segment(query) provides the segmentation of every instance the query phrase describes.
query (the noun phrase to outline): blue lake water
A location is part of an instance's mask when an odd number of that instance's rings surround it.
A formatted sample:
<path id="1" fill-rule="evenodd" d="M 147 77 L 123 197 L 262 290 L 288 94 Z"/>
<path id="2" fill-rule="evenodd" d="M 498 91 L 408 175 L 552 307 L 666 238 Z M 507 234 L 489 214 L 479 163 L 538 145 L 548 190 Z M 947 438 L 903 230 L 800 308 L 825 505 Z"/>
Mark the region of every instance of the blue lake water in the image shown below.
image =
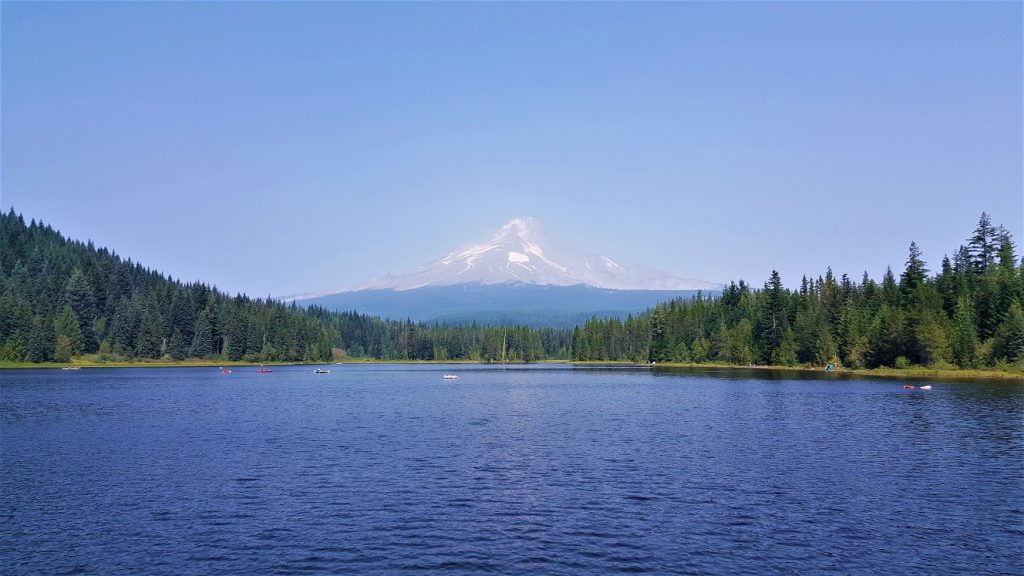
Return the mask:
<path id="1" fill-rule="evenodd" d="M 535 367 L 345 365 L 316 376 L 312 367 L 275 367 L 271 375 L 243 367 L 228 375 L 211 368 L 0 371 L 0 571 L 4 574 L 380 574 L 407 573 L 594 574 L 636 572 L 667 574 L 1020 574 L 1024 568 L 1024 386 L 1012 383 L 932 383 L 933 390 L 905 390 L 899 380 L 845 379 L 825 374 L 770 378 L 761 373 Z M 446 382 L 441 375 L 454 370 L 461 378 Z"/>

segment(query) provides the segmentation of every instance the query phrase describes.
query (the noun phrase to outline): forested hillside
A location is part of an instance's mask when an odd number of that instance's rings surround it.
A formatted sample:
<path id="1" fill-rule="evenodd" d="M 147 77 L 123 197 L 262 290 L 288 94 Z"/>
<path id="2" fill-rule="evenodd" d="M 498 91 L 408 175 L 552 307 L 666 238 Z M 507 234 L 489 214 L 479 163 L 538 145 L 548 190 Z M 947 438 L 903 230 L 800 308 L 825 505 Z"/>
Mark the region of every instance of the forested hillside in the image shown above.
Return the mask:
<path id="1" fill-rule="evenodd" d="M 85 354 L 104 360 L 199 358 L 238 361 L 327 361 L 345 356 L 383 359 L 521 361 L 549 359 L 702 362 L 787 365 L 836 363 L 848 367 L 904 366 L 914 364 L 942 367 L 981 367 L 1024 362 L 1024 268 L 1010 234 L 983 214 L 972 236 L 951 257 L 943 257 L 938 271 L 931 274 L 918 247 L 912 242 L 904 271 L 898 277 L 889 269 L 879 283 L 865 275 L 858 281 L 828 273 L 815 279 L 804 278 L 798 290 L 785 289 L 777 272 L 759 289 L 734 281 L 717 299 L 703 296 L 666 302 L 635 318 L 590 320 L 573 331 L 519 326 L 435 325 L 383 320 L 353 312 L 336 312 L 223 293 L 203 283 L 182 283 L 102 248 L 65 238 L 46 224 L 28 222 L 12 210 L 0 216 L 0 361 L 63 362 Z"/>
<path id="2" fill-rule="evenodd" d="M 238 361 L 327 361 L 342 355 L 367 356 L 384 359 L 457 359 L 531 361 L 553 356 L 568 357 L 570 331 L 564 330 L 530 330 L 524 327 L 434 326 L 388 321 L 352 313 L 338 313 L 238 295 L 233 297 L 203 283 L 182 283 L 107 250 L 65 238 L 50 227 L 34 220 L 27 224 L 14 210 L 0 216 L 0 361 L 63 362 L 84 354 L 95 354 L 98 360 L 169 359 L 201 358 Z"/>
<path id="3" fill-rule="evenodd" d="M 675 300 L 658 306 L 640 318 L 625 321 L 593 319 L 573 332 L 573 359 L 696 362 L 788 365 L 837 363 L 849 367 L 904 366 L 914 364 L 942 367 L 974 367 L 1024 362 L 1024 264 L 1018 260 L 1013 239 L 1004 227 L 994 227 L 984 212 L 966 245 L 942 260 L 938 270 L 932 275 L 917 244 L 911 243 L 905 268 L 897 278 L 890 268 L 879 283 L 865 275 L 858 283 L 845 275 L 837 279 L 830 269 L 823 278 L 803 279 L 798 290 L 785 289 L 776 271 L 759 291 L 742 282 L 730 284 L 719 299 Z"/>

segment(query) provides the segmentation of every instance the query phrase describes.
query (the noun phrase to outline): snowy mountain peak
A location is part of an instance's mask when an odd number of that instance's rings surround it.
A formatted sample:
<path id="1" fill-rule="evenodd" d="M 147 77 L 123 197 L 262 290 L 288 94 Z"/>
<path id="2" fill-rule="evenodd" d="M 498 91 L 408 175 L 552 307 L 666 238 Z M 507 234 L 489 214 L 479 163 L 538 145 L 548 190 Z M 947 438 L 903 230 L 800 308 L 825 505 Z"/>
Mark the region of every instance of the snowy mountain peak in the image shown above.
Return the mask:
<path id="1" fill-rule="evenodd" d="M 406 290 L 424 287 L 466 284 L 486 284 L 521 283 L 556 286 L 587 285 L 600 288 L 631 290 L 717 290 L 720 285 L 700 280 L 677 278 L 664 271 L 644 266 L 617 262 L 613 259 L 560 242 L 548 235 L 539 221 L 530 217 L 512 218 L 483 242 L 470 243 L 415 271 L 392 275 L 361 288 Z"/>
<path id="2" fill-rule="evenodd" d="M 513 232 L 521 237 L 528 235 L 532 231 L 541 231 L 542 228 L 539 222 L 532 217 L 525 217 L 521 218 L 514 218 L 500 228 L 498 235 L 504 234 L 509 232 Z"/>
<path id="3" fill-rule="evenodd" d="M 498 283 L 518 280 L 530 282 L 524 275 L 528 277 L 539 271 L 538 265 L 554 269 L 564 274 L 571 274 L 570 270 L 546 257 L 542 246 L 546 241 L 546 235 L 541 224 L 531 217 L 513 219 L 501 227 L 486 243 L 474 244 L 461 250 L 450 253 L 439 262 L 443 265 L 455 268 L 463 267 L 457 274 L 462 274 L 476 267 L 482 261 L 487 264 L 488 272 L 495 272 L 495 265 L 500 269 L 504 258 L 504 269 L 497 272 L 502 276 L 509 274 L 516 278 L 505 278 L 495 281 L 479 279 L 469 281 L 484 283 Z"/>
<path id="4" fill-rule="evenodd" d="M 524 217 L 520 218 L 514 218 L 502 226 L 493 236 L 492 241 L 497 242 L 503 242 L 512 239 L 517 239 L 524 242 L 536 244 L 542 243 L 546 237 L 546 233 L 541 223 L 533 217 Z"/>

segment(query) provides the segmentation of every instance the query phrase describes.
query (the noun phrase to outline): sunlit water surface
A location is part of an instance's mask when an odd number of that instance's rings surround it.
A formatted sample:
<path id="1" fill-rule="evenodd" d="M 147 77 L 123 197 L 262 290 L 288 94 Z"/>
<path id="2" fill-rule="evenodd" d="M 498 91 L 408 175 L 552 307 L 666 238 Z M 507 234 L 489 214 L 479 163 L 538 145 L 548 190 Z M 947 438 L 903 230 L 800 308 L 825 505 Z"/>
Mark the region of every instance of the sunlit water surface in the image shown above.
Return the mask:
<path id="1" fill-rule="evenodd" d="M 230 375 L 211 368 L 2 371 L 0 377 L 0 570 L 4 574 L 230 574 L 411 573 L 592 574 L 633 572 L 688 574 L 1020 574 L 1024 568 L 1024 387 L 1019 384 L 933 382 L 931 390 L 905 390 L 900 380 L 850 380 L 825 375 L 767 379 L 764 373 L 650 371 L 646 369 L 576 369 L 565 367 L 395 366 L 344 365 L 317 376 L 311 367 L 275 367 L 272 375 L 241 367 Z M 444 372 L 458 372 L 458 380 L 442 380 Z"/>

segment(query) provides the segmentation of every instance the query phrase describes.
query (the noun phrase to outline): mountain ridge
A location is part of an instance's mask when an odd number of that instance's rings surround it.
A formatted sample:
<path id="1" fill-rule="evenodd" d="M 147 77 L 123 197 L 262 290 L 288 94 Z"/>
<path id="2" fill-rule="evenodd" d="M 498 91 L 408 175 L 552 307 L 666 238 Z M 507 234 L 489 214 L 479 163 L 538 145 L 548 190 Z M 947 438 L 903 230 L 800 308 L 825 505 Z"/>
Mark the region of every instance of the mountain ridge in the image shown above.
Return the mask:
<path id="1" fill-rule="evenodd" d="M 659 303 L 679 298 L 690 299 L 702 291 L 642 290 L 619 290 L 598 288 L 581 284 L 569 286 L 552 286 L 510 282 L 501 284 L 484 284 L 474 283 L 425 287 L 410 290 L 374 289 L 336 293 L 304 301 L 300 304 L 338 311 L 357 310 L 361 313 L 396 320 L 409 320 L 434 324 L 516 324 L 538 327 L 568 328 L 581 324 L 592 317 L 624 319 L 631 314 L 638 315 Z M 703 293 L 713 297 L 719 292 L 709 291 Z"/>
<path id="2" fill-rule="evenodd" d="M 697 279 L 677 277 L 666 271 L 649 266 L 619 261 L 560 240 L 549 234 L 537 219 L 530 217 L 512 218 L 483 241 L 468 242 L 415 270 L 390 274 L 353 288 L 285 296 L 285 300 L 309 300 L 345 292 L 358 292 L 364 290 L 387 290 L 404 291 L 430 287 L 477 284 L 482 285 L 496 285 L 510 283 L 534 284 L 540 286 L 573 286 L 582 285 L 603 289 L 621 290 L 718 291 L 724 285 Z"/>

